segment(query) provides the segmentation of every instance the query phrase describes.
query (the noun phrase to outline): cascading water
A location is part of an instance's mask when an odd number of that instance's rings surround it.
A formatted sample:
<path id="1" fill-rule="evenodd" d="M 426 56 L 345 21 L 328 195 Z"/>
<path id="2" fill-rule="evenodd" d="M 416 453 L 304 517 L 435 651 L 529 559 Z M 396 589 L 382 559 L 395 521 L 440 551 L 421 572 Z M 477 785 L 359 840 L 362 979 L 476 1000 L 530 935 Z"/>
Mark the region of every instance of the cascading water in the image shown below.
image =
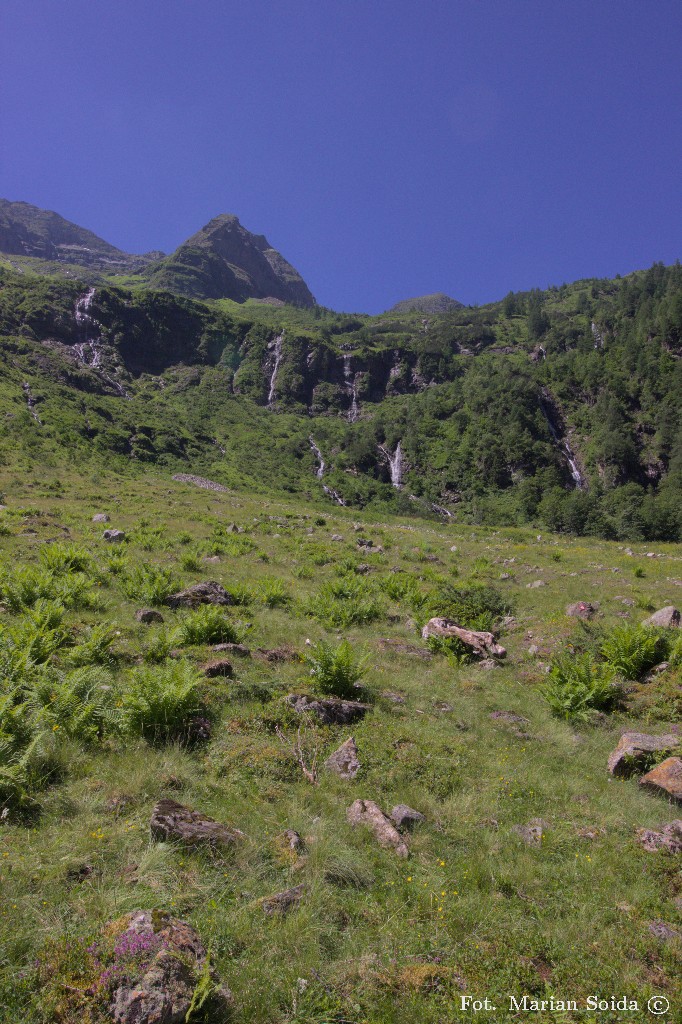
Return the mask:
<path id="1" fill-rule="evenodd" d="M 561 450 L 568 464 L 570 473 L 576 488 L 583 491 L 586 487 L 586 482 L 579 468 L 574 454 L 567 440 L 559 431 L 553 406 L 546 395 L 539 400 L 540 407 L 554 441 Z"/>
<path id="2" fill-rule="evenodd" d="M 401 489 L 403 485 L 404 459 L 402 451 L 401 442 L 399 441 L 393 454 L 392 455 L 384 445 L 378 445 L 379 449 L 388 463 L 390 476 L 392 485 L 397 489 Z"/>
<path id="3" fill-rule="evenodd" d="M 276 380 L 282 356 L 282 350 L 283 334 L 279 334 L 274 340 L 274 362 L 272 371 L 270 381 L 267 405 L 270 409 L 274 403 L 276 384 Z"/>
<path id="4" fill-rule="evenodd" d="M 348 421 L 352 423 L 358 419 L 359 413 L 359 405 L 357 399 L 357 390 L 356 377 L 351 368 L 351 353 L 346 353 L 342 356 L 343 364 L 343 372 L 346 385 L 351 397 L 351 405 L 348 414 Z"/>
<path id="5" fill-rule="evenodd" d="M 30 390 L 30 386 L 28 382 L 24 382 L 22 386 L 25 396 L 28 410 L 31 416 L 39 426 L 42 426 L 42 422 L 35 409 L 35 400 Z"/>
<path id="6" fill-rule="evenodd" d="M 316 470 L 316 476 L 319 480 L 323 477 L 326 466 L 321 451 L 314 440 L 313 436 L 309 436 L 309 443 L 318 463 Z"/>
<path id="7" fill-rule="evenodd" d="M 98 370 L 102 378 L 112 386 L 120 396 L 127 399 L 131 397 L 120 382 L 104 371 L 102 364 L 103 357 L 98 324 L 89 313 L 95 294 L 95 288 L 91 288 L 77 300 L 75 308 L 75 319 L 81 339 L 73 348 L 78 360 L 81 365 Z"/>

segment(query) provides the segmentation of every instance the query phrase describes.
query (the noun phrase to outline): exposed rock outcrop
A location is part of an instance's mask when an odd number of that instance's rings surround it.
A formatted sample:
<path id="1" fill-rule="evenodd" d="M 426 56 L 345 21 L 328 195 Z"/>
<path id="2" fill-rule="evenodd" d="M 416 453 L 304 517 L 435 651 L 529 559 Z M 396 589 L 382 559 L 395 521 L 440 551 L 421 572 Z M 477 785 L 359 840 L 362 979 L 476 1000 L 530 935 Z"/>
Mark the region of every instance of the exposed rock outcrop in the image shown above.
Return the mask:
<path id="1" fill-rule="evenodd" d="M 406 858 L 410 855 L 406 842 L 389 819 L 374 801 L 358 799 L 347 809 L 347 818 L 350 824 L 354 826 L 361 824 L 371 829 L 380 845 L 387 848 L 392 848 L 399 857 Z"/>
<path id="2" fill-rule="evenodd" d="M 174 841 L 191 846 L 203 845 L 216 846 L 230 846 L 243 836 L 242 832 L 216 821 L 207 815 L 193 810 L 171 799 L 162 799 L 155 806 L 151 816 L 150 827 L 152 838 L 158 841 Z"/>
<path id="3" fill-rule="evenodd" d="M 617 746 L 610 755 L 608 761 L 608 769 L 611 775 L 622 777 L 626 777 L 646 771 L 657 758 L 656 754 L 660 756 L 675 749 L 680 743 L 680 737 L 673 734 L 666 734 L 657 736 L 635 732 L 626 732 L 621 737 Z"/>

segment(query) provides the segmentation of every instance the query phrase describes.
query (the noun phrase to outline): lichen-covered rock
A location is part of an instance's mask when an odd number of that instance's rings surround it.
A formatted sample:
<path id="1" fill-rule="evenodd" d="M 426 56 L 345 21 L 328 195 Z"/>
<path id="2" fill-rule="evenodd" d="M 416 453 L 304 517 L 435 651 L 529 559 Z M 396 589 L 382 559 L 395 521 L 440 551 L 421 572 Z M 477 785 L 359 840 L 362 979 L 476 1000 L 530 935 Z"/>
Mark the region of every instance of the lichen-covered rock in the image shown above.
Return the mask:
<path id="1" fill-rule="evenodd" d="M 400 804 L 393 807 L 390 817 L 397 827 L 404 830 L 412 830 L 418 824 L 426 820 L 424 815 L 420 812 L 404 804 Z"/>
<path id="2" fill-rule="evenodd" d="M 150 823 L 150 830 L 153 839 L 160 841 L 175 841 L 192 846 L 198 845 L 225 846 L 231 845 L 243 836 L 242 832 L 218 822 L 206 815 L 191 809 L 171 799 L 161 799 L 154 808 Z"/>
<path id="3" fill-rule="evenodd" d="M 682 820 L 678 819 L 660 827 L 660 831 L 644 828 L 638 829 L 636 835 L 638 843 L 649 852 L 663 851 L 673 854 L 682 853 Z"/>
<path id="4" fill-rule="evenodd" d="M 287 703 L 299 714 L 312 713 L 324 724 L 347 725 L 363 717 L 370 709 L 370 705 L 355 701 L 344 700 L 337 698 L 316 698 L 305 695 L 290 694 L 286 698 Z"/>
<path id="5" fill-rule="evenodd" d="M 335 750 L 325 762 L 325 767 L 334 772 L 344 779 L 351 779 L 355 778 L 361 766 L 358 757 L 358 749 L 353 737 L 349 737 L 337 750 Z"/>
<path id="6" fill-rule="evenodd" d="M 668 797 L 678 803 L 682 803 L 682 759 L 678 757 L 668 757 L 640 779 L 640 785 L 660 795 Z"/>
<path id="7" fill-rule="evenodd" d="M 496 643 L 494 635 L 490 632 L 470 630 L 460 626 L 452 620 L 442 617 L 436 617 L 429 620 L 422 630 L 422 636 L 425 640 L 432 636 L 437 637 L 456 638 L 471 648 L 475 655 L 482 658 L 502 658 L 506 656 L 506 649 L 500 645 Z"/>
<path id="8" fill-rule="evenodd" d="M 658 628 L 679 628 L 681 623 L 681 613 L 675 606 L 667 606 L 658 610 L 645 620 L 642 625 Z"/>
<path id="9" fill-rule="evenodd" d="M 361 824 L 370 828 L 374 834 L 377 841 L 382 847 L 392 848 L 399 857 L 406 858 L 410 855 L 406 842 L 389 819 L 374 801 L 358 799 L 347 809 L 347 818 L 350 824 L 354 826 Z"/>
<path id="10" fill-rule="evenodd" d="M 225 605 L 234 605 L 234 599 L 220 584 L 214 581 L 208 581 L 195 584 L 181 591 L 171 595 L 164 602 L 172 608 L 183 607 L 195 608 L 202 604 Z"/>
<path id="11" fill-rule="evenodd" d="M 658 736 L 634 732 L 626 732 L 621 737 L 617 746 L 610 755 L 608 761 L 608 769 L 611 775 L 622 777 L 626 777 L 646 771 L 655 759 L 652 755 L 661 754 L 674 750 L 680 743 L 680 737 L 673 734 L 666 734 Z"/>
<path id="12" fill-rule="evenodd" d="M 185 1021 L 190 1008 L 194 991 L 206 968 L 206 951 L 197 932 L 186 923 L 159 911 L 137 911 L 128 915 L 125 929 L 118 935 L 114 951 L 118 961 L 126 964 L 126 970 L 120 983 L 114 987 L 108 1011 L 116 1024 L 180 1024 Z M 215 1001 L 224 1007 L 233 1000 L 228 989 L 219 985 L 217 977 L 211 970 Z"/>

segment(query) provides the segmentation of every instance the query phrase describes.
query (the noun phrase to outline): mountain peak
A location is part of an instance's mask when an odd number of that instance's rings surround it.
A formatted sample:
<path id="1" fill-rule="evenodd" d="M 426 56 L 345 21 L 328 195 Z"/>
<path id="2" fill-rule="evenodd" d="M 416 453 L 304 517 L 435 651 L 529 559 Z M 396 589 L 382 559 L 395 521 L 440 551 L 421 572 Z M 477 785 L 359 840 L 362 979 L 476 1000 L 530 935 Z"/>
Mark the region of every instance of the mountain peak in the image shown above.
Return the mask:
<path id="1" fill-rule="evenodd" d="M 464 304 L 442 292 L 439 292 L 399 301 L 386 312 L 404 313 L 414 311 L 430 314 L 447 312 L 461 308 Z"/>

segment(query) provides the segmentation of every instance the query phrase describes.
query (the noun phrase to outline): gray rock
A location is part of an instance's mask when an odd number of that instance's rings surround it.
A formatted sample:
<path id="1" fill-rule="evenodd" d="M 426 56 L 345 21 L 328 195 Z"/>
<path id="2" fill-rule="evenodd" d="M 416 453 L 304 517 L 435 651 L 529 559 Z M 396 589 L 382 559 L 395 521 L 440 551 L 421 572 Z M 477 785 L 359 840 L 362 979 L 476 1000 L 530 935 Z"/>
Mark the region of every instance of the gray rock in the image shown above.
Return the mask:
<path id="1" fill-rule="evenodd" d="M 666 606 L 653 614 L 643 621 L 643 626 L 662 628 L 680 628 L 681 616 L 680 612 L 675 606 Z"/>
<path id="2" fill-rule="evenodd" d="M 290 694 L 286 697 L 286 701 L 298 714 L 313 713 L 324 724 L 346 725 L 356 721 L 364 716 L 370 709 L 370 705 L 355 701 L 343 700 L 336 698 L 315 698 L 305 695 Z"/>
<path id="3" fill-rule="evenodd" d="M 392 703 L 400 705 L 405 705 L 405 698 L 400 694 L 396 692 L 387 690 L 381 692 L 381 696 L 385 699 Z"/>
<path id="4" fill-rule="evenodd" d="M 123 531 L 114 529 L 105 530 L 102 536 L 102 539 L 110 543 L 121 543 L 126 539 L 126 535 Z"/>
<path id="5" fill-rule="evenodd" d="M 500 720 L 510 724 L 521 724 L 519 723 L 527 724 L 529 720 L 521 715 L 504 710 L 498 710 L 491 712 L 489 717 L 494 720 Z"/>
<path id="6" fill-rule="evenodd" d="M 682 853 L 682 820 L 678 819 L 660 827 L 660 831 L 644 828 L 638 829 L 636 833 L 637 841 L 643 848 L 649 852 L 663 851 L 673 854 Z"/>
<path id="7" fill-rule="evenodd" d="M 489 671 L 491 670 L 498 669 L 500 666 L 495 660 L 490 658 L 487 658 L 482 660 L 477 663 L 477 668 Z"/>
<path id="8" fill-rule="evenodd" d="M 678 939 L 682 939 L 682 932 L 675 928 L 661 921 L 654 921 L 649 924 L 649 932 L 656 938 L 662 941 L 669 941 Z"/>
<path id="9" fill-rule="evenodd" d="M 404 804 L 394 806 L 389 816 L 397 827 L 404 830 L 412 830 L 414 826 L 426 820 L 425 816 L 420 812 Z"/>
<path id="10" fill-rule="evenodd" d="M 285 914 L 299 904 L 306 889 L 305 882 L 261 900 L 260 903 L 263 910 L 266 915 L 271 916 L 278 914 Z"/>
<path id="11" fill-rule="evenodd" d="M 350 824 L 354 826 L 361 824 L 370 828 L 381 846 L 393 849 L 400 858 L 407 858 L 409 854 L 407 845 L 403 838 L 388 818 L 374 801 L 358 799 L 347 809 L 347 818 Z"/>
<path id="12" fill-rule="evenodd" d="M 585 620 L 590 620 L 595 614 L 598 609 L 597 604 L 584 601 L 580 601 L 569 605 L 566 609 L 566 615 L 579 618 Z"/>
<path id="13" fill-rule="evenodd" d="M 163 623 L 164 619 L 162 614 L 156 610 L 144 608 L 145 609 L 140 609 L 135 612 L 135 617 L 137 621 L 148 624 L 151 623 Z"/>
<path id="14" fill-rule="evenodd" d="M 191 846 L 206 844 L 213 847 L 233 845 L 244 833 L 218 822 L 206 815 L 195 811 L 170 799 L 161 799 L 153 809 L 150 825 L 152 838 L 158 841 L 175 841 Z"/>
<path id="15" fill-rule="evenodd" d="M 202 604 L 225 605 L 234 605 L 234 599 L 220 584 L 214 581 L 208 581 L 195 584 L 168 597 L 165 603 L 173 608 L 182 607 L 194 608 Z"/>
<path id="16" fill-rule="evenodd" d="M 216 555 L 211 556 L 205 556 L 203 559 L 204 562 L 212 564 L 220 564 L 220 556 Z"/>
<path id="17" fill-rule="evenodd" d="M 542 819 L 534 818 L 529 821 L 526 825 L 517 825 L 513 827 L 513 831 L 520 835 L 526 844 L 532 846 L 541 845 L 544 831 L 548 826 Z"/>
<path id="18" fill-rule="evenodd" d="M 361 766 L 358 757 L 358 749 L 353 737 L 349 737 L 337 750 L 335 750 L 325 762 L 325 767 L 334 772 L 344 779 L 352 779 L 356 777 Z"/>
<path id="19" fill-rule="evenodd" d="M 236 643 L 221 643 L 213 646 L 212 650 L 216 652 L 223 652 L 240 657 L 250 657 L 251 653 L 249 648 L 242 644 Z"/>
<path id="20" fill-rule="evenodd" d="M 337 534 L 333 534 L 332 536 L 331 534 L 331 541 L 338 542 L 342 542 L 344 539 L 342 535 Z"/>
<path id="21" fill-rule="evenodd" d="M 234 675 L 233 667 L 230 661 L 224 658 L 220 658 L 208 662 L 201 666 L 204 675 L 210 678 L 226 677 L 229 678 Z"/>
<path id="22" fill-rule="evenodd" d="M 303 841 L 299 833 L 292 829 L 287 829 L 279 837 L 281 844 L 290 850 L 298 853 L 303 847 Z"/>
<path id="23" fill-rule="evenodd" d="M 619 777 L 626 777 L 646 771 L 656 758 L 651 755 L 662 754 L 673 750 L 680 744 L 680 738 L 673 734 L 666 734 L 657 736 L 634 732 L 626 732 L 621 737 L 617 746 L 610 755 L 608 761 L 608 769 L 611 775 Z"/>
<path id="24" fill-rule="evenodd" d="M 97 523 L 109 523 L 110 519 L 109 515 L 103 513 L 99 513 L 92 517 L 92 522 Z"/>
<path id="25" fill-rule="evenodd" d="M 123 980 L 114 988 L 108 1009 L 111 1017 L 117 1024 L 180 1024 L 186 1020 L 194 991 L 206 968 L 206 951 L 197 932 L 186 923 L 157 910 L 140 910 L 127 915 L 126 929 L 117 935 L 115 945 L 119 960 L 126 965 Z M 216 985 L 213 997 L 221 1006 L 214 1007 L 221 1015 L 232 1000 L 229 990 L 219 985 L 216 974 L 211 969 L 212 981 Z"/>
<path id="26" fill-rule="evenodd" d="M 178 482 L 182 482 L 191 483 L 200 488 L 221 492 L 227 492 L 228 488 L 218 483 L 202 477 L 191 474 L 178 473 L 173 475 L 172 479 Z"/>
<path id="27" fill-rule="evenodd" d="M 526 585 L 528 589 L 535 589 L 546 586 L 545 582 L 541 580 L 536 580 Z"/>
<path id="28" fill-rule="evenodd" d="M 539 645 L 533 644 L 528 647 L 527 652 L 530 656 L 535 656 L 539 654 L 540 650 Z"/>

